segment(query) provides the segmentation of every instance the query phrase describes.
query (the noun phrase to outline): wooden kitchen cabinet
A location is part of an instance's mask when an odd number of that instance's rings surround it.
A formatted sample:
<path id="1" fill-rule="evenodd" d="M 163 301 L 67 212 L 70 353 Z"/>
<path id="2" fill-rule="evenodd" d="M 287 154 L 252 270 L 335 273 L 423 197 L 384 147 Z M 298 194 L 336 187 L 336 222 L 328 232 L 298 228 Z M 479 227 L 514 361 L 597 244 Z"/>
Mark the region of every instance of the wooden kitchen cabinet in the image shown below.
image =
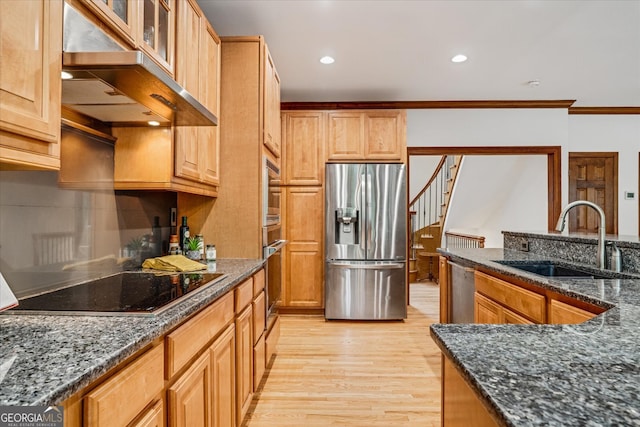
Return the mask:
<path id="1" fill-rule="evenodd" d="M 475 286 L 476 292 L 492 300 L 511 312 L 529 319 L 536 323 L 546 323 L 546 300 L 545 296 L 528 290 L 514 284 L 505 281 L 482 272 L 475 271 Z"/>
<path id="2" fill-rule="evenodd" d="M 84 425 L 99 427 L 102 426 L 127 425 L 141 414 L 145 407 L 158 397 L 164 386 L 163 374 L 164 360 L 163 345 L 157 345 L 137 358 L 123 369 L 94 389 L 84 398 Z"/>
<path id="3" fill-rule="evenodd" d="M 211 362 L 209 353 L 205 352 L 192 364 L 168 390 L 167 394 L 168 398 L 168 423 L 170 427 L 209 427 L 211 424 L 211 404 L 212 400 L 211 391 Z"/>
<path id="4" fill-rule="evenodd" d="M 139 6 L 142 1 L 138 0 L 81 0 L 82 3 L 96 15 L 99 19 L 119 36 L 135 47 L 138 34 L 138 16 L 141 9 Z"/>
<path id="5" fill-rule="evenodd" d="M 132 423 L 129 427 L 165 427 L 164 410 L 163 400 L 158 400 L 153 406 L 143 413 L 143 415 L 139 419 Z"/>
<path id="6" fill-rule="evenodd" d="M 263 36 L 221 37 L 220 130 L 220 164 L 227 165 L 219 173 L 221 184 L 216 202 L 212 205 L 208 220 L 203 224 L 202 233 L 216 243 L 219 257 L 262 258 L 263 205 L 262 200 L 264 161 L 266 156 L 273 164 L 280 165 L 280 160 L 265 146 L 265 108 L 265 67 L 267 51 Z"/>
<path id="7" fill-rule="evenodd" d="M 0 75 L 0 161 L 4 168 L 29 169 L 47 169 L 56 170 L 60 168 L 61 70 L 63 0 L 29 0 L 20 2 L 10 1 L 0 1 L 0 58 L 2 58 L 2 71 Z"/>
<path id="8" fill-rule="evenodd" d="M 220 40 L 195 1 L 187 0 L 180 2 L 178 9 L 178 31 L 176 37 L 177 52 L 176 81 L 181 85 L 215 115 L 219 113 L 220 98 L 218 89 L 220 82 Z M 219 146 L 219 128 L 212 126 L 183 126 L 175 128 L 175 176 L 216 186 L 219 182 Z"/>
<path id="9" fill-rule="evenodd" d="M 250 406 L 253 396 L 253 317 L 251 304 L 249 305 L 236 317 L 236 414 L 237 424 L 240 425 Z"/>
<path id="10" fill-rule="evenodd" d="M 440 256 L 439 259 L 439 307 L 439 317 L 440 323 L 449 323 L 450 316 L 449 312 L 450 304 L 449 298 L 451 293 L 450 272 L 450 266 L 446 257 Z"/>
<path id="11" fill-rule="evenodd" d="M 328 123 L 327 160 L 332 161 L 406 161 L 406 110 L 345 110 L 343 111 L 328 111 Z"/>
<path id="12" fill-rule="evenodd" d="M 170 75 L 174 76 L 174 51 L 176 30 L 175 25 L 176 0 L 140 0 L 132 2 L 139 6 L 138 14 L 139 15 L 136 35 L 137 45 L 148 54 L 153 59 Z M 115 0 L 109 0 L 115 3 L 119 2 Z"/>
<path id="13" fill-rule="evenodd" d="M 235 335 L 235 324 L 230 324 L 220 337 L 218 337 L 210 349 L 210 355 L 212 366 L 212 427 L 235 427 L 236 423 L 236 390 L 235 363 L 236 359 L 235 350 L 236 346 Z"/>
<path id="14" fill-rule="evenodd" d="M 548 323 L 553 324 L 579 324 L 591 319 L 597 315 L 594 313 L 554 299 L 549 300 L 548 313 Z"/>
<path id="15" fill-rule="evenodd" d="M 280 158 L 281 154 L 281 129 L 280 106 L 280 79 L 274 63 L 267 46 L 265 42 L 264 47 L 264 106 L 263 110 L 264 118 L 264 144 L 272 153 L 276 158 Z"/>
<path id="16" fill-rule="evenodd" d="M 299 185 L 310 186 L 323 184 L 324 170 L 324 157 L 326 113 L 317 111 L 286 111 L 282 114 L 283 132 L 283 150 L 285 166 L 282 171 L 282 177 L 283 185 Z"/>
<path id="17" fill-rule="evenodd" d="M 484 405 L 477 396 L 473 389 L 468 385 L 464 378 L 457 370 L 451 361 L 443 355 L 441 356 L 442 366 L 442 386 L 441 425 L 444 427 L 466 427 L 470 426 L 479 427 L 497 427 L 498 425 Z"/>
<path id="18" fill-rule="evenodd" d="M 474 295 L 474 323 L 491 324 L 532 324 L 535 323 L 515 313 L 477 292 Z"/>
<path id="19" fill-rule="evenodd" d="M 323 262 L 324 194 L 322 187 L 283 187 L 283 198 L 285 233 L 285 238 L 288 242 L 283 251 L 282 307 L 311 308 L 324 308 Z"/>

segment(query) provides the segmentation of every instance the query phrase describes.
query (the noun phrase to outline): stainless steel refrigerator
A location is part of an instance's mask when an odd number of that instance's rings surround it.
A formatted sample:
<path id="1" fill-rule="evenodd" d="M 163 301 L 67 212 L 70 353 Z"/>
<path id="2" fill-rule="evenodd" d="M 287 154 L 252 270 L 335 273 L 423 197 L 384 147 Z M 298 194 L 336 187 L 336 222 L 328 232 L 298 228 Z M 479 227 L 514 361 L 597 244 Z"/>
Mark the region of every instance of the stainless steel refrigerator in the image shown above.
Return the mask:
<path id="1" fill-rule="evenodd" d="M 325 267 L 325 318 L 330 319 L 352 319 L 367 320 L 406 319 L 407 307 L 406 265 L 407 241 L 406 169 L 404 164 L 370 164 L 326 164 Z"/>

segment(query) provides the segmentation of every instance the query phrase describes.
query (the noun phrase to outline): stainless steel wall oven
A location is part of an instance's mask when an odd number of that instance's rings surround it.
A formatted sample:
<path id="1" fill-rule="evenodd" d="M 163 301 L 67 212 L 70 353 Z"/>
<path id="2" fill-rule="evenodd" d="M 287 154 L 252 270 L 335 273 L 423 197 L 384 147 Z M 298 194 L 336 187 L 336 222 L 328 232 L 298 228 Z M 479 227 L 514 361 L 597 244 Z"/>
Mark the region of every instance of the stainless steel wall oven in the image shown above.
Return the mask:
<path id="1" fill-rule="evenodd" d="M 280 224 L 280 169 L 265 156 L 263 160 L 263 226 L 266 227 Z"/>

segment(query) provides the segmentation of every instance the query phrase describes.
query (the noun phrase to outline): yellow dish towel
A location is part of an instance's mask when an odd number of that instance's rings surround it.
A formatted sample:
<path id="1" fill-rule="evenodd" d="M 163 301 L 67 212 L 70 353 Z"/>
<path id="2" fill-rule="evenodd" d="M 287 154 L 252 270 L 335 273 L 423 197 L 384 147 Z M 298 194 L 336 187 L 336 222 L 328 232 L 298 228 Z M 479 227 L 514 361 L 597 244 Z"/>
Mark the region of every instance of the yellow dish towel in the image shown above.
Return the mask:
<path id="1" fill-rule="evenodd" d="M 196 261 L 191 260 L 182 255 L 169 255 L 161 257 L 147 259 L 143 262 L 142 267 L 151 269 L 167 271 L 174 271 L 181 272 L 202 270 L 207 268 L 207 266 Z"/>

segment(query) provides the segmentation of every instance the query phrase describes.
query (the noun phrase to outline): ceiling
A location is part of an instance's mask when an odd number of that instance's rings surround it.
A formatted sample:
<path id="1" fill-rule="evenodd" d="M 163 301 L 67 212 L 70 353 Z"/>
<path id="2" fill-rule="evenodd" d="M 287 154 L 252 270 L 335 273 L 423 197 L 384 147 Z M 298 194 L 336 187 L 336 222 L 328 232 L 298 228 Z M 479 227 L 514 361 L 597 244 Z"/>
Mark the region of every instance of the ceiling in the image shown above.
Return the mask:
<path id="1" fill-rule="evenodd" d="M 282 102 L 507 100 L 576 100 L 574 106 L 605 107 L 640 106 L 640 0 L 488 0 L 452 1 L 422 0 L 197 0 L 219 35 L 264 35 L 281 78 Z M 449 59 L 460 52 L 469 57 L 465 63 L 453 63 Z M 318 59 L 328 54 L 335 58 L 335 64 L 323 65 Z M 538 86 L 527 84 L 534 79 L 540 82 Z"/>

